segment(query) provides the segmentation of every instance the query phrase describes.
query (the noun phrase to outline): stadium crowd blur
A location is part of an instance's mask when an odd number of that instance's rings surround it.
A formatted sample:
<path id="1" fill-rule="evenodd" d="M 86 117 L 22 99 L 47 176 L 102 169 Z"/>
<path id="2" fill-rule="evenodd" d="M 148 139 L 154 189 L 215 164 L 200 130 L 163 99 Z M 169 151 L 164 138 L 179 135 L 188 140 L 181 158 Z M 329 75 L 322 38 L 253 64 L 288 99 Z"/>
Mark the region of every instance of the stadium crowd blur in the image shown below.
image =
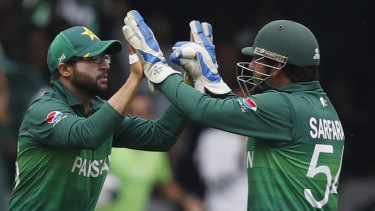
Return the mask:
<path id="1" fill-rule="evenodd" d="M 346 141 L 339 191 L 339 210 L 370 210 L 375 208 L 375 172 L 374 139 L 371 135 L 374 103 L 372 92 L 370 86 L 375 72 L 370 67 L 370 46 L 374 44 L 370 37 L 370 0 L 352 1 L 300 1 L 296 0 L 286 1 L 269 0 L 257 1 L 243 1 L 239 0 L 225 1 L 173 1 L 161 0 L 157 1 L 111 0 L 0 0 L 0 210 L 6 209 L 15 172 L 14 163 L 16 157 L 18 129 L 28 105 L 36 98 L 48 90 L 49 74 L 46 63 L 46 56 L 49 45 L 58 32 L 74 25 L 83 25 L 94 31 L 101 39 L 117 39 L 123 41 L 124 47 L 122 53 L 113 57 L 109 79 L 109 90 L 100 96 L 105 99 L 112 95 L 126 79 L 129 72 L 127 47 L 121 31 L 127 10 L 136 9 L 141 13 L 154 32 L 167 60 L 175 41 L 189 40 L 189 29 L 188 24 L 192 19 L 210 22 L 213 26 L 215 44 L 220 73 L 230 87 L 236 88 L 235 67 L 236 62 L 249 60 L 240 54 L 241 48 L 250 44 L 260 27 L 270 21 L 277 19 L 287 19 L 299 22 L 309 27 L 316 36 L 320 46 L 321 56 L 320 74 L 321 84 L 336 107 L 345 131 Z M 198 175 L 197 168 L 192 158 L 199 133 L 206 128 L 191 122 L 185 130 L 180 139 L 169 154 L 170 161 L 176 178 L 184 188 L 204 199 L 205 185 Z M 150 95 L 154 100 L 156 116 L 160 115 L 169 103 L 161 94 L 151 95 L 145 82 L 138 93 Z M 181 69 L 169 63 L 177 69 Z"/>

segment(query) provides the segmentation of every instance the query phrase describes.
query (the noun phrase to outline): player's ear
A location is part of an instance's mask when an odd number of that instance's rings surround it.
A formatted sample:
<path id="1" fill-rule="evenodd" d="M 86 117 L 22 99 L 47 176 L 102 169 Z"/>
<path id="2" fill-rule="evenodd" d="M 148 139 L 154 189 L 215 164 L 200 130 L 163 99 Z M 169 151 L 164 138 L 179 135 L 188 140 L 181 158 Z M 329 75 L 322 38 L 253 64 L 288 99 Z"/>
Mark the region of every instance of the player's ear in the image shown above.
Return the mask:
<path id="1" fill-rule="evenodd" d="M 63 77 L 67 77 L 67 78 L 71 76 L 72 76 L 73 72 L 73 68 L 72 66 L 65 63 L 60 63 L 58 66 L 58 70 L 61 76 Z"/>
<path id="2" fill-rule="evenodd" d="M 280 62 L 276 62 L 276 64 L 275 62 L 273 66 L 279 68 L 280 69 L 283 65 L 284 64 Z M 277 71 L 277 69 L 275 68 L 273 68 L 273 71 L 275 71 L 277 75 L 278 72 L 283 72 L 281 71 Z"/>

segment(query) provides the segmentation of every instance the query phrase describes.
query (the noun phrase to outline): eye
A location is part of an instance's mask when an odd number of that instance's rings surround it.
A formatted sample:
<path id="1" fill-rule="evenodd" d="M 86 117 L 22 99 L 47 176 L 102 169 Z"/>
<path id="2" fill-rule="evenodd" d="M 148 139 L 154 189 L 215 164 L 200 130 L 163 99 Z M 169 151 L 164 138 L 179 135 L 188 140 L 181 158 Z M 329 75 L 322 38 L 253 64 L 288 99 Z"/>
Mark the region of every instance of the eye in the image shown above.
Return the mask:
<path id="1" fill-rule="evenodd" d="M 101 56 L 99 55 L 92 57 L 92 62 L 96 64 L 100 64 L 102 61 Z"/>
<path id="2" fill-rule="evenodd" d="M 104 55 L 103 57 L 110 65 L 111 61 L 111 56 L 109 55 Z"/>

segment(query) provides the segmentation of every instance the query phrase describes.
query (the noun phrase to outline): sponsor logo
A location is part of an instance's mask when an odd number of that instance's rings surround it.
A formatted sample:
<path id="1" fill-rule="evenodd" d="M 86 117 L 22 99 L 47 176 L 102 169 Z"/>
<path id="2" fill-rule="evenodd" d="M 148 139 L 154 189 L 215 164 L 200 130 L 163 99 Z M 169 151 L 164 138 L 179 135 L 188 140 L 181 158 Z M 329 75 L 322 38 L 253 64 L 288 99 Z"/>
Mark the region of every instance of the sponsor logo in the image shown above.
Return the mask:
<path id="1" fill-rule="evenodd" d="M 95 39 L 101 40 L 96 36 L 98 35 L 95 35 L 92 31 L 85 27 L 82 28 L 85 30 L 85 31 L 81 33 L 81 35 L 85 35 L 89 36 L 92 41 Z"/>
<path id="2" fill-rule="evenodd" d="M 255 102 L 249 98 L 243 98 L 243 104 L 248 108 L 255 111 L 257 110 L 257 106 Z"/>
<path id="3" fill-rule="evenodd" d="M 287 62 L 288 58 L 279 54 L 272 52 L 262 48 L 257 47 L 254 49 L 254 53 L 258 55 L 260 55 L 266 57 L 270 59 L 272 59 L 285 64 Z"/>
<path id="4" fill-rule="evenodd" d="M 65 54 L 62 54 L 58 59 L 59 63 L 60 63 L 65 60 L 66 57 Z"/>
<path id="5" fill-rule="evenodd" d="M 158 75 L 164 70 L 160 67 L 156 66 L 153 70 L 153 76 L 154 78 L 158 77 Z"/>
<path id="6" fill-rule="evenodd" d="M 320 97 L 320 101 L 323 107 L 324 108 L 328 106 L 328 101 L 322 97 Z"/>
<path id="7" fill-rule="evenodd" d="M 314 60 L 316 60 L 320 59 L 319 49 L 317 48 L 315 48 L 315 55 L 313 57 Z"/>
<path id="8" fill-rule="evenodd" d="M 45 121 L 52 124 L 53 123 L 60 121 L 60 120 L 62 117 L 63 113 L 58 111 L 53 111 L 49 113 L 46 118 Z"/>

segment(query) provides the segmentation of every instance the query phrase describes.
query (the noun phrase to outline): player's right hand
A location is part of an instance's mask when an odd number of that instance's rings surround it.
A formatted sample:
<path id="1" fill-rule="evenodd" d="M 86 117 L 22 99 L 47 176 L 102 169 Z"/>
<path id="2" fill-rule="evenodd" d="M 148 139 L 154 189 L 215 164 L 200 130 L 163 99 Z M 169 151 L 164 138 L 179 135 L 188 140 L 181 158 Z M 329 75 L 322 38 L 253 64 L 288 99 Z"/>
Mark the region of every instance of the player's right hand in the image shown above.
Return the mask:
<path id="1" fill-rule="evenodd" d="M 125 26 L 123 26 L 122 30 L 124 35 L 126 39 L 132 47 L 136 49 L 137 52 L 141 58 L 144 62 L 148 69 L 153 65 L 158 62 L 166 64 L 166 61 L 160 48 L 158 43 L 155 38 L 153 33 L 146 23 L 145 23 L 143 18 L 137 10 L 132 10 L 127 13 L 127 15 L 124 19 Z"/>
<path id="2" fill-rule="evenodd" d="M 170 75 L 176 73 L 180 73 L 168 66 L 161 50 L 157 41 L 156 40 L 152 31 L 145 22 L 142 16 L 135 10 L 130 10 L 124 20 L 125 25 L 122 29 L 125 38 L 129 43 L 136 51 L 143 65 L 145 75 L 148 80 L 148 84 L 151 92 L 157 92 L 156 88 L 152 84 L 161 82 Z"/>

